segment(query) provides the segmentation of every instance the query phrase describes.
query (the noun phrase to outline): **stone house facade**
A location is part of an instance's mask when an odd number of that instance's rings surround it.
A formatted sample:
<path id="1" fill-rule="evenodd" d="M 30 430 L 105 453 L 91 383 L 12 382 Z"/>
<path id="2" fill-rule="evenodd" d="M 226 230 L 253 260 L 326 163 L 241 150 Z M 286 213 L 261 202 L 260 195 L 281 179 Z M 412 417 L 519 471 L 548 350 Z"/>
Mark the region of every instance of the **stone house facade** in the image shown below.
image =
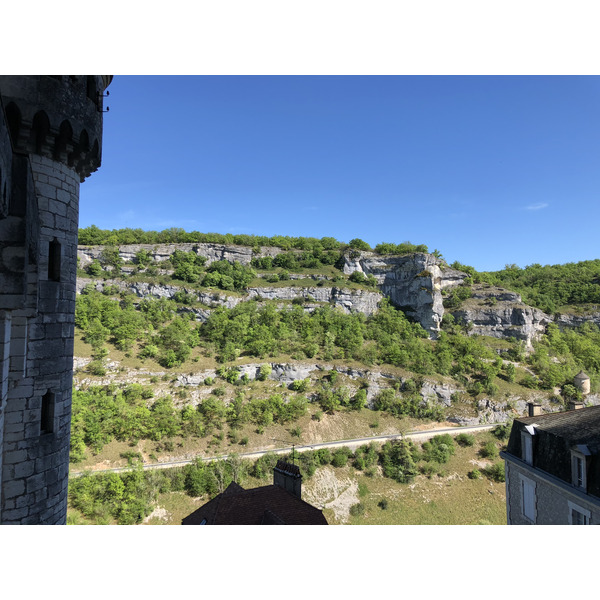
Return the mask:
<path id="1" fill-rule="evenodd" d="M 66 522 L 69 455 L 79 191 L 80 183 L 101 165 L 103 92 L 111 80 L 111 76 L 0 76 L 0 524 L 58 524 Z"/>
<path id="2" fill-rule="evenodd" d="M 530 416 L 514 420 L 506 452 L 500 454 L 505 461 L 507 520 L 508 524 L 524 525 L 529 524 L 600 524 L 600 405 L 557 413 L 541 414 L 533 407 Z"/>

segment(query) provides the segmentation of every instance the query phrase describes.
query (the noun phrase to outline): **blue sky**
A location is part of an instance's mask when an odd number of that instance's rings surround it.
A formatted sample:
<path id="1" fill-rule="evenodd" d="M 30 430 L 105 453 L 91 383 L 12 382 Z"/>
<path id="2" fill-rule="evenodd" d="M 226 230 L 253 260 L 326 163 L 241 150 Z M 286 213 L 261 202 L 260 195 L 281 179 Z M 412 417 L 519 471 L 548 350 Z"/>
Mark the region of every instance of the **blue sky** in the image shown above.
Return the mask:
<path id="1" fill-rule="evenodd" d="M 116 76 L 111 85 L 104 122 L 103 165 L 81 187 L 80 227 L 164 229 L 174 227 L 207 232 L 323 237 L 332 236 L 343 241 L 358 237 L 370 243 L 411 241 L 439 249 L 449 262 L 456 260 L 483 270 L 497 270 L 508 264 L 553 264 L 598 258 L 597 232 L 600 215 L 600 77 L 587 76 Z"/>

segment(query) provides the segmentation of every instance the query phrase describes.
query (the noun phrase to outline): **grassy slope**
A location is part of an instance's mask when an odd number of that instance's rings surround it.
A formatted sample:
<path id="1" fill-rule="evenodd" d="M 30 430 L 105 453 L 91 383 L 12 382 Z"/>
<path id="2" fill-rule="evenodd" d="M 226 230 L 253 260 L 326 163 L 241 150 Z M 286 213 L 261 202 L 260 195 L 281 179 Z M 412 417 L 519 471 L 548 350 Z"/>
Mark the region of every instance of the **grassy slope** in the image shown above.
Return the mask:
<path id="1" fill-rule="evenodd" d="M 349 466 L 336 469 L 330 466 L 319 469 L 313 477 L 303 483 L 303 498 L 317 506 L 324 507 L 324 513 L 330 525 L 342 523 L 368 525 L 417 524 L 452 525 L 481 524 L 506 524 L 505 491 L 504 483 L 495 483 L 484 477 L 476 480 L 469 479 L 467 474 L 475 468 L 482 468 L 470 462 L 490 463 L 478 456 L 478 450 L 485 441 L 493 440 L 500 448 L 500 443 L 488 432 L 476 435 L 476 446 L 463 448 L 457 445 L 455 454 L 443 468 L 443 474 L 431 476 L 418 475 L 412 484 L 400 484 L 382 476 L 380 472 L 373 477 L 368 477 Z M 192 498 L 181 492 L 159 494 L 156 512 L 147 520 L 150 525 L 180 524 L 183 518 L 208 501 L 208 497 Z M 361 501 L 366 511 L 360 516 L 341 515 L 332 506 L 357 487 L 363 491 L 349 496 L 349 505 Z M 324 470 L 335 477 L 336 494 L 320 485 Z M 271 484 L 270 480 L 258 480 L 247 476 L 242 487 L 249 488 Z M 81 516 L 77 510 L 69 509 L 69 523 L 93 524 Z M 380 508 L 378 504 L 384 497 L 388 502 L 387 509 Z"/>

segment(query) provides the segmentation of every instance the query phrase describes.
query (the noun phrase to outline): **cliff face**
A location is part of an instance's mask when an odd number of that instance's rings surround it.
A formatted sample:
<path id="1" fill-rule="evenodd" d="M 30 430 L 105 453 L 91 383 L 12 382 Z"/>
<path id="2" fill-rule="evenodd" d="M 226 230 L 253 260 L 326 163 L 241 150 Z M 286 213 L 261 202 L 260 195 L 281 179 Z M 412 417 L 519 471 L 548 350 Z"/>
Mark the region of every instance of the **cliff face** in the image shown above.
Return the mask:
<path id="1" fill-rule="evenodd" d="M 354 251 L 345 257 L 343 272 L 348 275 L 357 271 L 367 275 L 372 275 L 376 278 L 380 291 L 408 315 L 420 323 L 432 338 L 436 338 L 439 332 L 444 310 L 441 291 L 446 288 L 460 285 L 468 275 L 448 267 L 441 260 L 430 254 L 419 253 L 403 256 L 383 256 L 372 253 Z"/>
<path id="2" fill-rule="evenodd" d="M 253 257 L 274 256 L 284 251 L 280 248 L 272 247 L 261 247 L 260 252 L 255 254 L 252 247 L 246 246 L 198 243 L 183 243 L 179 244 L 160 244 L 156 245 L 148 244 L 126 245 L 119 246 L 119 253 L 124 262 L 133 261 L 137 252 L 143 250 L 148 251 L 154 261 L 160 262 L 167 259 L 177 250 L 188 252 L 193 251 L 207 259 L 206 264 L 210 264 L 215 261 L 226 260 L 230 262 L 238 262 L 244 265 L 249 265 Z M 94 260 L 98 260 L 105 246 L 78 246 L 78 254 L 81 268 L 84 268 Z"/>
<path id="3" fill-rule="evenodd" d="M 585 315 L 563 314 L 557 315 L 555 318 L 555 322 L 561 329 L 568 328 L 577 328 L 585 323 L 589 322 L 600 327 L 600 313 L 596 312 Z"/>
<path id="4" fill-rule="evenodd" d="M 336 287 L 257 287 L 249 288 L 245 296 L 232 296 L 222 292 L 207 292 L 181 286 L 152 284 L 144 282 L 131 282 L 114 279 L 103 281 L 85 278 L 78 278 L 77 283 L 77 294 L 90 283 L 97 291 L 102 291 L 105 286 L 114 286 L 121 290 L 128 290 L 140 298 L 149 297 L 172 299 L 176 293 L 182 291 L 194 296 L 197 301 L 209 306 L 224 306 L 228 308 L 232 308 L 241 302 L 259 298 L 267 300 L 293 300 L 297 298 L 304 298 L 306 308 L 314 308 L 315 304 L 311 305 L 311 301 L 329 303 L 341 308 L 345 313 L 360 312 L 368 316 L 376 312 L 379 303 L 383 298 L 382 294 L 363 290 L 352 290 Z M 210 311 L 205 310 L 189 309 L 196 313 L 199 320 L 204 320 Z"/>
<path id="5" fill-rule="evenodd" d="M 105 283 L 124 289 L 129 289 L 139 297 L 150 296 L 172 298 L 176 292 L 182 290 L 195 294 L 199 302 L 211 306 L 221 305 L 231 308 L 240 302 L 254 298 L 286 301 L 303 298 L 305 308 L 311 310 L 315 305 L 310 302 L 334 304 L 346 312 L 357 311 L 369 315 L 374 313 L 383 297 L 387 297 L 409 316 L 421 324 L 434 340 L 438 335 L 444 311 L 442 291 L 462 284 L 468 275 L 449 267 L 441 260 L 430 254 L 418 253 L 401 256 L 385 255 L 351 250 L 344 256 L 342 270 L 347 275 L 357 272 L 375 277 L 380 292 L 364 290 L 353 291 L 342 287 L 320 286 L 296 287 L 262 286 L 248 289 L 244 296 L 231 295 L 221 292 L 199 292 L 175 285 L 159 285 L 112 280 Z M 544 333 L 548 323 L 554 320 L 560 327 L 576 327 L 588 321 L 600 325 L 600 314 L 551 316 L 523 303 L 519 294 L 504 289 L 475 284 L 472 297 L 451 313 L 458 320 L 472 324 L 470 333 L 508 339 L 512 337 L 524 341 L 529 348 L 533 339 Z M 221 260 L 248 265 L 254 256 L 277 256 L 283 249 L 272 247 L 261 247 L 259 251 L 251 247 L 217 244 L 191 244 L 125 245 L 119 248 L 121 257 L 125 262 L 132 261 L 139 250 L 147 250 L 157 263 L 169 258 L 175 250 L 192 251 L 207 258 L 207 264 Z M 102 254 L 103 246 L 80 246 L 78 250 L 80 265 L 83 269 Z M 77 284 L 78 291 L 91 282 L 100 290 L 104 284 L 98 280 L 80 279 Z M 326 276 L 290 274 L 290 279 L 305 278 L 326 279 Z M 194 309 L 199 319 L 206 319 L 207 311 Z"/>
<path id="6" fill-rule="evenodd" d="M 451 312 L 456 321 L 473 324 L 469 333 L 507 339 L 513 337 L 526 343 L 526 347 L 531 347 L 532 340 L 544 333 L 548 324 L 554 319 L 540 310 L 523 303 L 519 294 L 500 288 L 481 285 L 476 285 L 472 287 L 473 293 L 472 297 L 464 302 L 459 309 Z"/>

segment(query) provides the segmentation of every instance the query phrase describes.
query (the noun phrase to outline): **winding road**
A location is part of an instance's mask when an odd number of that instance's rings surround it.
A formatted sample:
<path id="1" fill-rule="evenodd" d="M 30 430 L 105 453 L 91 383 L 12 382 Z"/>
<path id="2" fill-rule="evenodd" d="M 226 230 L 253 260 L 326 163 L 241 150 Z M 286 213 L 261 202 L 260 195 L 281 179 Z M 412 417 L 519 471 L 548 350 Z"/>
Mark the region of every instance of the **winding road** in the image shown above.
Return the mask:
<path id="1" fill-rule="evenodd" d="M 410 438 L 416 441 L 424 441 L 434 436 L 447 433 L 454 435 L 462 433 L 473 433 L 493 429 L 498 423 L 487 425 L 463 426 L 410 432 L 405 434 L 395 434 L 325 442 L 321 442 L 313 444 L 288 446 L 280 448 L 254 451 L 235 455 L 241 458 L 250 459 L 256 459 L 266 454 L 285 454 L 294 450 L 300 452 L 311 450 L 317 450 L 321 448 L 333 448 L 342 447 L 355 448 L 362 445 L 366 445 L 372 442 L 383 443 L 389 440 L 399 439 L 403 437 Z M 157 463 L 142 463 L 143 470 L 176 467 L 194 463 L 199 458 L 207 462 L 226 459 L 231 455 L 225 454 L 220 456 L 208 457 L 199 456 L 189 459 Z M 126 472 L 136 468 L 136 466 L 126 466 L 128 467 L 87 469 L 83 471 L 69 471 L 69 477 L 78 477 L 86 473 Z"/>

